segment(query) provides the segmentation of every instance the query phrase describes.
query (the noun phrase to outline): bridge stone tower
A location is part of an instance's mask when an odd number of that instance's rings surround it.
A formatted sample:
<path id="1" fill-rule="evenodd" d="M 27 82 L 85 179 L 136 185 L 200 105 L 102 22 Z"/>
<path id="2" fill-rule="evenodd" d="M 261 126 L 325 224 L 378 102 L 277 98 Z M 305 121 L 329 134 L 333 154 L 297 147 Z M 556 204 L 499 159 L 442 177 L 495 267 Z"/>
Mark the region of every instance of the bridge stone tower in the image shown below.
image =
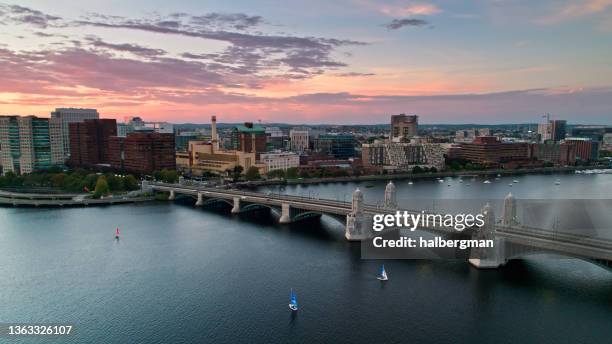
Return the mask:
<path id="1" fill-rule="evenodd" d="M 197 196 L 197 200 L 195 206 L 198 207 L 202 206 L 204 204 L 203 195 L 201 192 L 198 192 Z"/>
<path id="2" fill-rule="evenodd" d="M 384 203 L 384 207 L 390 209 L 396 209 L 397 207 L 396 190 L 395 184 L 391 181 L 390 180 L 385 189 Z"/>
<path id="3" fill-rule="evenodd" d="M 511 193 L 510 193 L 504 198 L 503 211 L 502 224 L 505 226 L 512 226 L 518 224 L 516 212 L 516 201 Z"/>
<path id="4" fill-rule="evenodd" d="M 493 240 L 493 247 L 487 247 L 475 249 L 472 252 L 469 261 L 473 266 L 480 269 L 493 268 L 497 268 L 506 263 L 504 249 L 505 244 L 503 238 L 497 238 L 495 234 L 495 219 L 494 210 L 488 202 L 482 209 L 481 212 L 484 217 L 484 225 L 475 231 L 472 239 L 479 240 Z"/>
<path id="5" fill-rule="evenodd" d="M 352 208 L 351 212 L 347 215 L 345 236 L 347 240 L 354 241 L 358 241 L 366 239 L 369 237 L 369 232 L 366 227 L 367 226 L 365 217 L 364 212 L 364 198 L 362 192 L 357 188 L 354 192 L 352 196 Z"/>
<path id="6" fill-rule="evenodd" d="M 169 192 L 168 200 L 171 201 L 176 199 L 176 194 L 174 189 L 171 189 Z"/>
<path id="7" fill-rule="evenodd" d="M 142 180 L 141 183 L 141 192 L 144 194 L 149 194 L 153 192 L 153 188 L 149 185 L 149 181 L 146 180 Z"/>

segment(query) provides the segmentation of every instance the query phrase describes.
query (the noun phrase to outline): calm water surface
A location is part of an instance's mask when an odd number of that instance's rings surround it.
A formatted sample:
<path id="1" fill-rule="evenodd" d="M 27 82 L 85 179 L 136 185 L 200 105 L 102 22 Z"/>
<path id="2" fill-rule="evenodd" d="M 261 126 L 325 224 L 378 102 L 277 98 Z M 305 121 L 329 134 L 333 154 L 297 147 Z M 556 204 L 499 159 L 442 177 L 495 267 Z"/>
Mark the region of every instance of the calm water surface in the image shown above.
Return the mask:
<path id="1" fill-rule="evenodd" d="M 385 261 L 390 279 L 385 285 L 374 279 L 381 261 L 360 260 L 359 245 L 344 242 L 342 225 L 329 218 L 281 227 L 267 214 L 232 216 L 225 211 L 194 209 L 187 201 L 91 208 L 47 209 L 0 208 L 0 322 L 74 323 L 75 335 L 54 342 L 71 343 L 311 343 L 315 342 L 386 343 L 463 343 L 611 343 L 612 333 L 612 273 L 583 261 L 536 259 L 514 261 L 499 271 L 479 271 L 460 261 Z M 500 199 L 510 191 L 520 198 L 609 198 L 612 193 L 612 175 L 573 175 L 545 176 L 536 175 L 505 178 L 484 185 L 481 178 L 468 184 L 451 177 L 444 184 L 434 181 L 396 182 L 400 204 L 415 199 Z M 272 187 L 270 191 L 326 198 L 347 199 L 356 186 L 350 182 L 312 186 Z M 385 182 L 361 184 L 367 202 L 375 203 L 383 196 Z M 287 306 L 290 287 L 296 290 L 302 309 L 293 316 Z M 37 338 L 16 339 L 0 338 L 0 343 L 43 343 L 51 341 Z M 123 230 L 120 242 L 113 237 L 117 225 Z M 520 179 L 513 187 L 507 185 L 514 179 Z M 562 185 L 553 185 L 557 177 Z"/>

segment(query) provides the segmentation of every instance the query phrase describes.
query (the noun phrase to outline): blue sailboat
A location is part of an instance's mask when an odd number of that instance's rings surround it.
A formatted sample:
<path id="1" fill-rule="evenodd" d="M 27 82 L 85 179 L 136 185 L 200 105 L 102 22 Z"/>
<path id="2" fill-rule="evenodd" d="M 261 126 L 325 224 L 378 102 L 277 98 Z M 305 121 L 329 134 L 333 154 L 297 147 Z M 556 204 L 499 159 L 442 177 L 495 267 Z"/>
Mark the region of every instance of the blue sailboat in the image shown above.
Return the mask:
<path id="1" fill-rule="evenodd" d="M 291 288 L 290 298 L 289 307 L 292 311 L 297 311 L 298 309 L 298 305 L 296 295 Z"/>
<path id="2" fill-rule="evenodd" d="M 384 281 L 388 280 L 388 277 L 384 267 L 384 263 L 383 265 L 382 263 L 380 273 L 378 277 L 376 278 L 379 280 Z"/>

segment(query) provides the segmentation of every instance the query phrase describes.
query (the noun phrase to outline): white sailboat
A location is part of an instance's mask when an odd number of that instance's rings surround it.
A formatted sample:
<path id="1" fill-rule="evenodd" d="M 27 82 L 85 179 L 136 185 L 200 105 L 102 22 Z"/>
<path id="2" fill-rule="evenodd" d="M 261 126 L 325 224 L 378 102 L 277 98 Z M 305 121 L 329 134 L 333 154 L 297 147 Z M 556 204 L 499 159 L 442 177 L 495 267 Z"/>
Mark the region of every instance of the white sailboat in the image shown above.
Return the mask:
<path id="1" fill-rule="evenodd" d="M 376 278 L 379 280 L 384 281 L 388 280 L 388 277 L 383 264 L 381 267 L 380 273 L 378 277 Z"/>
<path id="2" fill-rule="evenodd" d="M 298 310 L 298 306 L 296 294 L 294 293 L 292 289 L 291 288 L 290 297 L 289 308 L 294 312 Z"/>

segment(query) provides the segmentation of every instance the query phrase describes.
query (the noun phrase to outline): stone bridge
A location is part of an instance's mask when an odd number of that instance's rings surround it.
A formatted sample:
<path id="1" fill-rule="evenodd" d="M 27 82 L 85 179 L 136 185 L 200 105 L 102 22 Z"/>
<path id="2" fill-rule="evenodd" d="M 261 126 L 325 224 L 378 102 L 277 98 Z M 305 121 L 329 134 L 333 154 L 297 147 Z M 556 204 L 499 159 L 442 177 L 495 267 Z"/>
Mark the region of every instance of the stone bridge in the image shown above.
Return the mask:
<path id="1" fill-rule="evenodd" d="M 358 189 L 354 191 L 351 202 L 346 202 L 306 197 L 192 186 L 177 184 L 154 183 L 143 181 L 142 186 L 143 192 L 151 193 L 156 191 L 169 193 L 169 200 L 173 200 L 179 195 L 186 195 L 196 199 L 196 207 L 219 202 L 227 203 L 231 208 L 231 213 L 241 213 L 264 207 L 268 208 L 279 217 L 279 223 L 286 224 L 316 216 L 327 215 L 341 222 L 345 227 L 345 238 L 351 241 L 361 241 L 383 233 L 375 233 L 372 229 L 374 214 L 394 214 L 398 211 L 406 211 L 410 214 L 421 214 L 421 211 L 398 209 L 394 184 L 390 181 L 386 188 L 383 205 L 379 206 L 365 203 L 363 193 Z M 515 200 L 510 193 L 504 200 L 501 219 L 496 219 L 493 208 L 487 203 L 480 212 L 484 215 L 484 226 L 466 229 L 464 234 L 478 240 L 493 240 L 494 246 L 490 248 L 476 249 L 471 255 L 470 263 L 477 268 L 498 268 L 511 259 L 518 259 L 537 253 L 553 254 L 582 259 L 612 270 L 612 240 L 586 237 L 523 226 L 517 221 Z M 435 227 L 418 228 L 441 236 L 458 232 L 453 229 L 441 226 Z"/>

